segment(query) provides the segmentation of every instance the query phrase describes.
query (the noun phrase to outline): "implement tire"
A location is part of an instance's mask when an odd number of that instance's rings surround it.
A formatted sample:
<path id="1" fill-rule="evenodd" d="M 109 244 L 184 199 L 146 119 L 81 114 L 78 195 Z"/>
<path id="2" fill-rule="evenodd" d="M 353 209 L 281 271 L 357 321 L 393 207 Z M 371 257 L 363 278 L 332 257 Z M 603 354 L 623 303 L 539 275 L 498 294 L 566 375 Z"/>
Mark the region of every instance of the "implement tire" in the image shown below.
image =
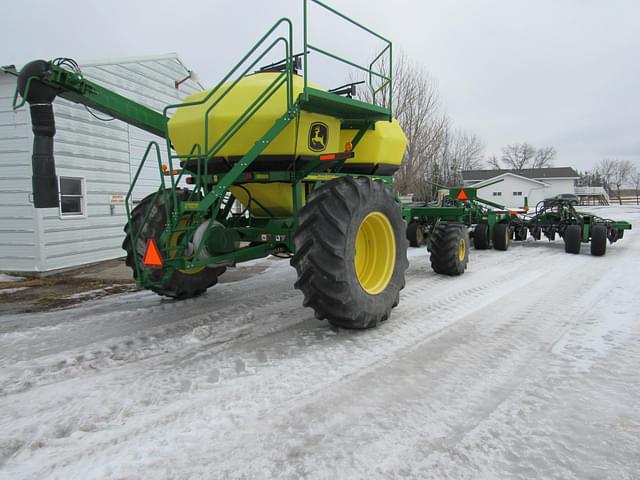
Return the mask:
<path id="1" fill-rule="evenodd" d="M 581 225 L 568 225 L 564 232 L 565 252 L 567 253 L 578 254 L 580 253 L 581 241 L 582 229 Z"/>
<path id="2" fill-rule="evenodd" d="M 496 250 L 505 251 L 509 248 L 510 242 L 510 232 L 509 225 L 504 223 L 494 224 L 493 237 L 493 245 Z"/>
<path id="3" fill-rule="evenodd" d="M 431 267 L 436 273 L 453 276 L 459 275 L 463 274 L 467 266 L 469 255 L 469 238 L 466 226 L 457 224 L 439 224 L 434 229 L 430 238 L 430 255 Z"/>
<path id="4" fill-rule="evenodd" d="M 514 240 L 517 241 L 522 241 L 526 240 L 528 235 L 528 231 L 526 227 L 518 226 L 515 228 L 514 235 Z"/>
<path id="5" fill-rule="evenodd" d="M 407 229 L 407 238 L 411 247 L 421 247 L 424 243 L 424 236 L 423 232 L 419 223 L 414 221 L 408 224 Z"/>
<path id="6" fill-rule="evenodd" d="M 399 291 L 405 286 L 405 272 L 408 266 L 407 253 L 406 224 L 402 217 L 400 208 L 382 182 L 363 177 L 346 176 L 326 182 L 311 193 L 299 215 L 299 226 L 294 235 L 296 252 L 291 261 L 297 272 L 298 278 L 294 286 L 305 294 L 303 305 L 313 308 L 318 319 L 327 319 L 332 325 L 345 328 L 360 329 L 375 327 L 389 317 L 391 309 L 399 303 Z"/>
<path id="7" fill-rule="evenodd" d="M 198 296 L 217 283 L 219 277 L 226 269 L 222 267 L 215 268 L 203 267 L 190 270 L 181 270 L 173 269 L 167 280 L 163 280 L 168 267 L 153 269 L 149 278 L 158 284 L 147 287 L 157 294 L 178 299 L 185 299 Z M 135 257 L 140 264 L 140 269 L 145 268 L 142 263 L 148 241 L 152 239 L 159 245 L 161 235 L 165 227 L 166 221 L 166 214 L 165 197 L 161 191 L 154 200 L 155 194 L 148 195 L 135 207 L 131 213 L 133 231 L 139 233 L 135 250 Z M 132 268 L 134 279 L 137 279 L 137 273 L 134 261 L 134 249 L 132 245 L 132 236 L 127 222 L 124 229 L 126 236 L 121 247 L 127 252 L 126 264 Z M 191 192 L 185 189 L 177 189 L 176 193 L 178 202 L 188 200 Z M 150 208 L 151 209 L 146 224 L 142 224 Z M 172 200 L 169 194 L 167 196 L 170 210 Z"/>
<path id="8" fill-rule="evenodd" d="M 591 255 L 596 256 L 602 256 L 606 253 L 607 241 L 607 228 L 605 225 L 597 224 L 591 226 L 591 242 L 590 247 Z"/>
<path id="9" fill-rule="evenodd" d="M 482 250 L 490 248 L 490 245 L 488 231 L 488 224 L 482 223 L 477 224 L 474 230 L 473 239 L 474 248 L 477 250 Z"/>

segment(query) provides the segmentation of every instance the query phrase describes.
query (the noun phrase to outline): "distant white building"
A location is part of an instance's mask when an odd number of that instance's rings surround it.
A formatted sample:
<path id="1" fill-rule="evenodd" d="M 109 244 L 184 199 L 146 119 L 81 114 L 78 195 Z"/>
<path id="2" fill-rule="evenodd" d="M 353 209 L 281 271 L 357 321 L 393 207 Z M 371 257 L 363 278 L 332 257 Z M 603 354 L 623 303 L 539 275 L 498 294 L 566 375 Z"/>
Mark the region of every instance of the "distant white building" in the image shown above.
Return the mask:
<path id="1" fill-rule="evenodd" d="M 0 271 L 43 272 L 124 256 L 121 247 L 126 216 L 122 202 L 149 141 L 161 139 L 118 120 L 101 121 L 92 116 L 84 107 L 58 97 L 54 102 L 56 130 L 54 153 L 61 194 L 59 208 L 35 209 L 32 203 L 31 160 L 33 137 L 28 105 L 13 112 L 12 103 L 17 77 L 0 71 L 0 163 L 2 170 L 0 181 Z M 176 54 L 163 55 L 85 63 L 81 64 L 82 73 L 89 79 L 157 111 L 189 94 L 203 89 L 194 82 L 188 79 L 176 89 L 176 81 L 183 79 L 190 73 Z M 158 188 L 160 180 L 156 161 L 147 161 L 132 200 L 137 201 Z M 159 142 L 164 155 L 164 143 Z M 96 112 L 99 117 L 109 117 Z"/>
<path id="2" fill-rule="evenodd" d="M 513 208 L 523 206 L 526 196 L 529 206 L 533 207 L 542 200 L 563 193 L 575 193 L 575 184 L 579 177 L 578 173 L 571 167 L 548 168 L 513 170 L 471 170 L 461 172 L 465 186 L 473 186 L 481 189 L 477 194 L 482 198 Z M 500 183 L 494 183 L 500 179 Z"/>

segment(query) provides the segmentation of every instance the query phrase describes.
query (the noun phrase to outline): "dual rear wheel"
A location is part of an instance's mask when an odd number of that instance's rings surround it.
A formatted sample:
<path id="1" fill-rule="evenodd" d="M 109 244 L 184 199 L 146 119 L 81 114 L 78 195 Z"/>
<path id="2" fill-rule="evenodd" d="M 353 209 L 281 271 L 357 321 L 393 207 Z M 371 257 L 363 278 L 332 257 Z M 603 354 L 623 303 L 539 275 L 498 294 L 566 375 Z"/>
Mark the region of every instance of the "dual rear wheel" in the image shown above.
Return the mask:
<path id="1" fill-rule="evenodd" d="M 594 256 L 603 256 L 606 252 L 608 231 L 606 225 L 602 224 L 591 224 L 590 229 L 591 240 L 590 243 L 590 253 Z M 579 255 L 582 241 L 582 233 L 583 225 L 568 225 L 564 232 L 565 252 Z"/>
<path id="2" fill-rule="evenodd" d="M 504 223 L 498 223 L 493 226 L 493 235 L 490 237 L 489 230 L 489 225 L 486 223 L 480 223 L 475 226 L 473 238 L 474 248 L 478 250 L 482 250 L 491 248 L 491 244 L 497 250 L 506 251 L 509 247 L 511 242 L 509 225 Z"/>

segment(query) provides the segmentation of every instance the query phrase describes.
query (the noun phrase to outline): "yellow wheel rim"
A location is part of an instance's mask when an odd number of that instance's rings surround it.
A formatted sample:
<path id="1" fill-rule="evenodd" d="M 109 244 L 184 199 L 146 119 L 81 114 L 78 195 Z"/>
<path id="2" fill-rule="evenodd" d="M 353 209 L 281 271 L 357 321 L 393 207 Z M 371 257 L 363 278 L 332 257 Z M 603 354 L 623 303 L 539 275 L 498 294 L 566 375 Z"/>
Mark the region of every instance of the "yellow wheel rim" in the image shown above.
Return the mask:
<path id="1" fill-rule="evenodd" d="M 458 257 L 459 261 L 463 262 L 465 258 L 466 252 L 466 243 L 465 241 L 463 238 L 459 239 L 458 248 Z"/>
<path id="2" fill-rule="evenodd" d="M 360 225 L 356 237 L 354 262 L 356 275 L 359 283 L 363 290 L 372 295 L 380 294 L 386 288 L 390 281 L 395 268 L 396 254 L 396 245 L 394 232 L 390 222 L 386 216 L 379 212 L 372 212 L 366 216 Z"/>
<path id="3" fill-rule="evenodd" d="M 171 235 L 168 244 L 169 248 L 168 257 L 173 258 L 176 256 L 177 250 L 182 236 L 185 232 L 176 232 Z M 207 266 L 201 266 L 185 269 L 178 269 L 179 272 L 187 274 L 195 274 L 203 270 Z M 187 226 L 190 220 L 190 215 L 184 215 L 181 219 L 177 226 L 177 227 L 181 228 Z M 194 257 L 192 255 L 184 258 L 188 260 Z"/>

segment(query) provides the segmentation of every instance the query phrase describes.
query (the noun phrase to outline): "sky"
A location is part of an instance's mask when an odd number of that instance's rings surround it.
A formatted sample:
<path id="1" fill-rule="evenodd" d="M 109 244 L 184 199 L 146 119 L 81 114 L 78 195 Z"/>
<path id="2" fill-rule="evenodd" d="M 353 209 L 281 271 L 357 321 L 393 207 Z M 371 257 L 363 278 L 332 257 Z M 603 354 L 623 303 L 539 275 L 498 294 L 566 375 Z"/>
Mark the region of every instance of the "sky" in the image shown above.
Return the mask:
<path id="1" fill-rule="evenodd" d="M 535 146 L 552 146 L 558 151 L 555 166 L 571 166 L 582 171 L 593 168 L 602 158 L 631 160 L 640 169 L 640 3 L 636 0 L 466 0 L 447 1 L 369 0 L 332 0 L 331 5 L 393 41 L 394 52 L 402 51 L 437 82 L 443 105 L 456 127 L 474 133 L 485 142 L 485 155 L 500 154 L 501 146 L 525 141 Z M 59 0 L 55 2 L 23 0 L 5 3 L 0 34 L 0 64 L 22 64 L 37 58 L 70 57 L 85 61 L 176 52 L 206 87 L 216 83 L 279 17 L 289 17 L 294 21 L 296 52 L 301 50 L 302 0 L 241 0 L 123 1 Z M 314 9 L 310 29 L 313 42 L 362 61 L 381 45 Z M 309 69 L 310 76 L 328 88 L 336 86 L 349 77 L 338 69 L 316 60 Z"/>

